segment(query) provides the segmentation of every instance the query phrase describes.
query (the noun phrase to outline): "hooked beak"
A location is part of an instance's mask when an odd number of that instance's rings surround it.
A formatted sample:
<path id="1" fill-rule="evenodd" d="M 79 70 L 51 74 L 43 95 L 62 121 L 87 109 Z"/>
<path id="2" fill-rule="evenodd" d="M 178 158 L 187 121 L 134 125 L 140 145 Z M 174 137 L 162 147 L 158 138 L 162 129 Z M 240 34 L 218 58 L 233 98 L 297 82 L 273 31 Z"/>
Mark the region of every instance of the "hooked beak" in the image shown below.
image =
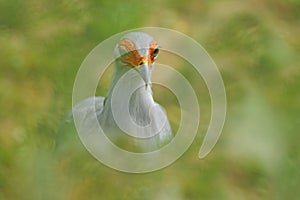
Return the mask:
<path id="1" fill-rule="evenodd" d="M 147 89 L 148 86 L 151 85 L 151 79 L 150 81 L 151 73 L 148 66 L 148 62 L 144 62 L 141 67 L 137 68 L 137 70 L 143 80 L 144 80 L 146 89 Z"/>

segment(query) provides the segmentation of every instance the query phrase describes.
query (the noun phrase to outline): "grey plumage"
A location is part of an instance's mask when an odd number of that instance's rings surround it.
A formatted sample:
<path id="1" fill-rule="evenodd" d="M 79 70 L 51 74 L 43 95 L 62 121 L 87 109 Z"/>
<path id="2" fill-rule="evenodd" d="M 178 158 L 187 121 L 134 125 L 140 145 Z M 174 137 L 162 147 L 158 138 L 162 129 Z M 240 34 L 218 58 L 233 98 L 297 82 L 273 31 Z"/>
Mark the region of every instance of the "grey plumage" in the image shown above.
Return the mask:
<path id="1" fill-rule="evenodd" d="M 81 102 L 72 108 L 72 112 L 80 113 L 80 118 L 79 129 L 84 130 L 88 135 L 89 129 L 94 129 L 96 125 L 91 123 L 91 119 L 96 116 L 102 129 L 109 138 L 123 148 L 129 150 L 146 152 L 157 149 L 170 141 L 173 137 L 170 125 L 166 115 L 162 107 L 153 100 L 151 85 L 151 73 L 154 67 L 154 63 L 145 63 L 141 66 L 135 67 L 129 66 L 119 58 L 126 52 L 117 44 L 114 54 L 116 59 L 114 73 L 111 85 L 107 97 L 91 97 Z M 124 35 L 120 40 L 129 39 L 134 45 L 139 55 L 147 58 L 149 53 L 149 47 L 154 38 L 144 33 L 135 32 Z M 136 132 L 139 138 L 135 138 L 125 133 L 118 126 L 116 122 L 116 118 L 124 125 L 127 131 L 132 132 Z M 129 110 L 130 116 L 122 118 L 127 108 Z M 68 134 L 63 127 L 60 134 Z M 113 116 L 113 109 L 116 109 L 117 116 Z M 127 123 L 129 117 L 134 124 Z M 154 132 L 158 132 L 155 136 L 150 137 Z M 128 105 L 124 102 L 129 97 Z M 121 106 L 114 107 L 114 102 Z M 73 121 L 70 117 L 67 124 Z M 96 109 L 96 115 L 93 114 Z M 117 97 L 114 101 L 113 97 Z M 135 90 L 132 88 L 138 88 Z"/>

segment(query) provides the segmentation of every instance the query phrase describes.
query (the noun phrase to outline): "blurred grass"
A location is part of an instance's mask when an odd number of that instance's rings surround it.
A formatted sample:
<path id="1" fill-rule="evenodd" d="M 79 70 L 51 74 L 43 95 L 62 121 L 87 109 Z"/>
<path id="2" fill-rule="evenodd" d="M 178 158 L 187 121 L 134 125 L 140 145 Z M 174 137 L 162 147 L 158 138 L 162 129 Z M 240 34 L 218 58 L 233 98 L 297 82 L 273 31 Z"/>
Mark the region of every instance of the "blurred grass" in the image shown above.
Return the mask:
<path id="1" fill-rule="evenodd" d="M 300 71 L 299 67 L 300 37 L 300 0 L 269 0 L 223 1 L 219 0 L 207 1 L 135 1 L 82 1 L 16 0 L 10 1 L 0 0 L 0 111 L 0 199 L 246 199 L 295 199 L 299 198 L 300 172 L 299 130 L 300 124 Z M 93 159 L 81 145 L 75 134 L 75 144 L 58 155 L 53 153 L 58 129 L 66 111 L 70 109 L 73 82 L 78 68 L 89 51 L 100 42 L 115 33 L 140 26 L 161 26 L 178 30 L 192 37 L 202 44 L 216 62 L 223 76 L 227 92 L 228 104 L 228 114 L 223 133 L 213 152 L 205 160 L 198 160 L 197 155 L 210 115 L 209 110 L 210 105 L 205 86 L 187 69 L 183 68 L 183 74 L 191 77 L 192 84 L 203 89 L 199 96 L 203 119 L 200 123 L 200 134 L 186 154 L 170 167 L 150 174 L 136 175 L 124 174 L 108 168 Z M 166 107 L 172 109 L 170 102 L 160 100 Z M 161 91 L 157 89 L 157 99 Z"/>

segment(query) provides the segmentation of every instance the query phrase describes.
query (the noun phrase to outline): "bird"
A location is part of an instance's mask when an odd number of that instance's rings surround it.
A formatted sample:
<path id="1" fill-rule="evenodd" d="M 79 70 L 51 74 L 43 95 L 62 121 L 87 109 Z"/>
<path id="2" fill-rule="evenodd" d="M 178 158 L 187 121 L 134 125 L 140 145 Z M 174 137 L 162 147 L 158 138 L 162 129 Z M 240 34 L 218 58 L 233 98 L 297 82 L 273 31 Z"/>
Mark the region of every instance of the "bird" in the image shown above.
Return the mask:
<path id="1" fill-rule="evenodd" d="M 160 47 L 153 37 L 143 32 L 131 32 L 122 36 L 116 45 L 113 53 L 115 58 L 114 63 L 114 70 L 111 83 L 106 97 L 98 96 L 90 97 L 75 105 L 67 115 L 65 122 L 67 124 L 73 122 L 73 112 L 80 113 L 84 129 L 88 131 L 95 124 L 90 124 L 90 120 L 92 113 L 96 110 L 97 119 L 106 136 L 117 145 L 124 149 L 137 152 L 147 152 L 154 151 L 162 147 L 171 141 L 173 137 L 172 131 L 165 109 L 160 105 L 154 101 L 153 97 L 151 77 L 160 49 Z M 63 127 L 61 133 L 66 134 Z M 125 115 L 129 112 L 129 116 Z"/>

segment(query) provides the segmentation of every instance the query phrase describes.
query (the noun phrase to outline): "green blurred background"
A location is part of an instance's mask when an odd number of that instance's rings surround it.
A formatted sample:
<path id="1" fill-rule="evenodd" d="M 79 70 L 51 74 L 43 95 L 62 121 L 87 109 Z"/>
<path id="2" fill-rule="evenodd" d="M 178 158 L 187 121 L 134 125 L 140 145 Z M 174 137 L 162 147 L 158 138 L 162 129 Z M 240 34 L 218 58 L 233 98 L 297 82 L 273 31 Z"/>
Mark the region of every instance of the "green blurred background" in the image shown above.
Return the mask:
<path id="1" fill-rule="evenodd" d="M 173 199 L 300 199 L 300 193 L 300 128 L 300 65 L 300 0 L 235 0 L 223 1 L 219 0 L 163 1 L 128 1 L 39 0 L 0 0 L 0 175 L 0 199 Z M 76 134 L 72 135 L 74 142 L 57 153 L 55 147 L 58 137 L 57 133 L 65 113 L 71 108 L 72 86 L 79 66 L 88 53 L 99 43 L 113 34 L 130 29 L 145 26 L 159 26 L 178 30 L 190 36 L 202 44 L 217 64 L 223 77 L 227 92 L 228 108 L 227 117 L 223 133 L 212 153 L 202 161 L 197 156 L 209 119 L 209 98 L 204 86 L 203 99 L 199 98 L 203 120 L 200 124 L 199 134 L 189 150 L 177 162 L 162 170 L 146 174 L 135 175 L 118 172 L 103 165 L 94 159 L 81 145 Z M 199 79 L 186 72 L 194 86 L 198 84 Z M 161 102 L 168 109 L 168 102 Z"/>

